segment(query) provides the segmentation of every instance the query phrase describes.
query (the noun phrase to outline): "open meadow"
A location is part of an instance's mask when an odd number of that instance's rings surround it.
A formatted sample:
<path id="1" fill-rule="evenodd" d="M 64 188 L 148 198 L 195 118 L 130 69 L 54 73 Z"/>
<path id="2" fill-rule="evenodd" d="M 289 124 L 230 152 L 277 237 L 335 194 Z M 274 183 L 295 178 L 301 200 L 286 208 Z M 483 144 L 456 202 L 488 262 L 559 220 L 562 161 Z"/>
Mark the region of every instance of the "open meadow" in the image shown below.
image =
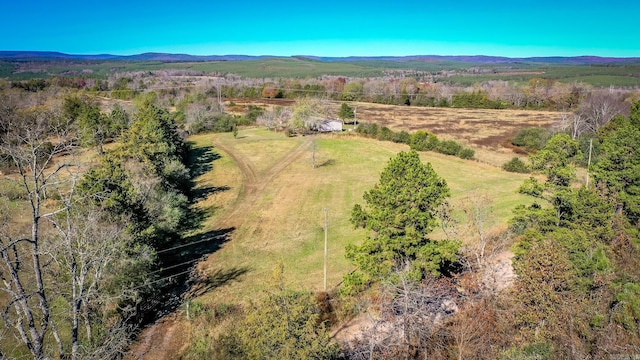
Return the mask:
<path id="1" fill-rule="evenodd" d="M 227 242 L 200 265 L 200 270 L 213 279 L 225 278 L 224 282 L 211 285 L 216 287 L 214 291 L 206 292 L 197 300 L 206 303 L 238 303 L 254 297 L 264 290 L 273 270 L 280 262 L 284 264 L 286 281 L 295 289 L 322 290 L 323 278 L 324 208 L 328 208 L 329 238 L 329 256 L 328 285 L 333 287 L 339 284 L 343 276 L 353 268 L 344 257 L 344 249 L 347 244 L 357 242 L 366 234 L 360 230 L 354 230 L 349 221 L 350 211 L 356 203 L 363 203 L 362 194 L 377 183 L 381 171 L 388 160 L 400 151 L 408 151 L 407 145 L 379 141 L 348 135 L 322 135 L 287 138 L 281 133 L 270 132 L 262 128 L 241 129 L 237 140 L 229 134 L 201 135 L 190 137 L 196 148 L 209 148 L 221 156 L 212 162 L 212 169 L 197 180 L 199 187 L 211 187 L 225 190 L 217 192 L 197 204 L 211 214 L 199 231 L 205 233 L 224 228 L 233 228 Z M 530 201 L 515 191 L 527 176 L 505 172 L 498 167 L 480 162 L 428 152 L 421 154 L 422 161 L 431 163 L 438 174 L 446 180 L 451 190 L 451 205 L 459 210 L 470 198 L 485 195 L 494 200 L 492 205 L 494 220 L 490 227 L 503 228 L 515 205 Z M 312 168 L 311 147 L 314 141 L 318 150 L 316 154 L 318 167 Z M 434 237 L 445 237 L 441 230 L 434 233 Z M 241 274 L 237 277 L 221 276 L 226 274 Z M 460 218 L 462 213 L 456 210 L 455 215 Z"/>

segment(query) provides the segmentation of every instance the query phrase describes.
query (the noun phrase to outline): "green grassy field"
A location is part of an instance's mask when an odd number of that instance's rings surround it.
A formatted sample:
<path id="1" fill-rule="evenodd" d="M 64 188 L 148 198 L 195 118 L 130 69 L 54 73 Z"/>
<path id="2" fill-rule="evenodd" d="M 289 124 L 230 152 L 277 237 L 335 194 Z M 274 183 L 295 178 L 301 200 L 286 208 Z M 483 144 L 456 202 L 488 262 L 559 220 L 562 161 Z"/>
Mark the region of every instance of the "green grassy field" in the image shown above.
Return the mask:
<path id="1" fill-rule="evenodd" d="M 14 64 L 8 62 L 0 61 L 0 78 L 9 77 L 11 76 L 15 68 Z"/>
<path id="2" fill-rule="evenodd" d="M 321 290 L 323 282 L 324 207 L 328 208 L 329 230 L 329 286 L 336 286 L 344 274 L 352 270 L 352 266 L 344 257 L 344 247 L 363 238 L 363 230 L 354 230 L 349 221 L 350 212 L 355 203 L 363 203 L 362 194 L 378 181 L 380 173 L 387 161 L 399 151 L 408 150 L 405 145 L 347 136 L 317 137 L 319 163 L 324 165 L 314 169 L 310 160 L 311 152 L 307 150 L 274 177 L 261 193 L 257 194 L 249 211 L 242 214 L 242 224 L 232 233 L 232 239 L 200 265 L 209 274 L 230 274 L 240 270 L 245 274 L 203 295 L 199 301 L 210 303 L 246 301 L 262 291 L 279 261 L 285 265 L 285 277 L 292 287 L 300 289 Z M 458 209 L 467 197 L 485 193 L 493 199 L 494 225 L 499 227 L 505 224 L 516 204 L 528 202 L 527 198 L 516 193 L 517 188 L 527 176 L 508 173 L 489 165 L 428 152 L 421 155 L 423 161 L 430 162 L 438 174 L 448 182 L 452 193 L 451 204 Z M 279 157 L 308 140 L 302 137 L 290 138 L 261 129 L 249 129 L 240 131 L 239 140 L 228 134 L 217 135 L 216 141 L 251 160 L 259 176 L 267 172 L 271 165 L 278 162 Z M 225 208 L 235 206 L 233 198 L 241 189 L 242 177 L 236 166 L 223 151 L 221 158 L 214 161 L 212 170 L 199 179 L 200 186 L 230 186 L 227 193 L 215 194 L 223 203 L 203 225 L 202 232 L 217 230 L 217 222 Z M 212 136 L 191 137 L 196 147 L 212 145 Z M 439 231 L 435 231 L 434 237 L 445 236 Z"/>
<path id="3" fill-rule="evenodd" d="M 523 84 L 534 78 L 538 78 L 551 79 L 565 83 L 572 83 L 576 82 L 589 84 L 595 86 L 610 86 L 633 87 L 640 86 L 640 65 L 636 64 L 603 66 L 583 65 L 531 64 L 527 66 L 517 66 L 510 69 L 488 66 L 482 68 L 493 69 L 495 73 L 474 75 L 475 74 L 460 74 L 454 75 L 443 80 L 443 81 L 454 84 L 468 85 L 495 80 L 500 80 Z M 518 70 L 523 70 L 519 74 Z"/>
<path id="4" fill-rule="evenodd" d="M 324 75 L 336 75 L 358 77 L 378 77 L 384 74 L 382 69 L 365 65 L 342 62 L 323 62 L 290 58 L 282 58 L 280 59 L 272 59 L 244 61 L 228 61 L 197 63 L 190 64 L 189 68 L 197 71 L 212 72 L 217 72 L 225 74 L 230 73 L 253 78 L 295 78 L 316 77 Z"/>

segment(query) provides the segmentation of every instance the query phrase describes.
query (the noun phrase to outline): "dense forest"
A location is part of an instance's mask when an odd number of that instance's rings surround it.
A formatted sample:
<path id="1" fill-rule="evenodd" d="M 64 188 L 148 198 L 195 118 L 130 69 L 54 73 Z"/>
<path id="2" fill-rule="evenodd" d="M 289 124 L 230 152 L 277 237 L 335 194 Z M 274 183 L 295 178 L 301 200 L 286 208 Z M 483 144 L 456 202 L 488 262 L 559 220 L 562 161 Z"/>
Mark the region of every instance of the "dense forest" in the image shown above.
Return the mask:
<path id="1" fill-rule="evenodd" d="M 100 359 L 125 357 L 142 329 L 166 314 L 184 311 L 200 325 L 218 329 L 215 336 L 193 338 L 192 344 L 180 344 L 183 358 L 258 359 L 267 358 L 362 359 L 542 359 L 627 358 L 640 355 L 640 103 L 637 89 L 603 88 L 536 77 L 522 83 L 495 80 L 466 85 L 434 82 L 429 77 L 395 73 L 375 78 L 328 76 L 300 79 L 257 79 L 228 75 L 211 76 L 178 69 L 117 73 L 105 79 L 79 76 L 0 81 L 0 280 L 0 358 L 31 358 Z M 197 188 L 195 178 L 209 171 L 215 156 L 193 150 L 190 135 L 231 132 L 234 138 L 246 127 L 262 126 L 290 137 L 314 136 L 318 120 L 335 117 L 354 127 L 350 135 L 409 145 L 386 163 L 375 185 L 354 201 L 348 223 L 366 235 L 343 250 L 353 268 L 336 288 L 316 292 L 293 287 L 284 280 L 290 269 L 278 265 L 271 279 L 261 279 L 265 291 L 241 304 L 219 304 L 213 310 L 186 297 L 190 287 L 201 280 L 195 265 L 215 248 L 218 240 L 193 235 L 208 214 L 194 204 L 217 190 Z M 452 209 L 449 202 L 453 189 L 419 154 L 429 152 L 455 156 L 461 161 L 474 161 L 474 148 L 427 131 L 394 130 L 357 120 L 357 102 L 469 109 L 545 109 L 561 113 L 554 128 L 523 127 L 510 142 L 525 155 L 503 164 L 504 171 L 530 174 L 518 191 L 532 200 L 516 206 L 510 219 L 499 232 L 487 232 L 489 199 L 479 197 L 465 209 Z M 511 251 L 514 277 L 506 287 L 492 274 L 497 254 Z M 346 340 L 337 338 L 334 331 L 365 314 L 369 320 L 363 331 Z M 461 220 L 475 235 L 432 237 L 435 230 Z M 275 106 L 237 105 L 245 99 L 287 99 L 291 102 Z M 194 251 L 182 251 L 195 243 Z"/>

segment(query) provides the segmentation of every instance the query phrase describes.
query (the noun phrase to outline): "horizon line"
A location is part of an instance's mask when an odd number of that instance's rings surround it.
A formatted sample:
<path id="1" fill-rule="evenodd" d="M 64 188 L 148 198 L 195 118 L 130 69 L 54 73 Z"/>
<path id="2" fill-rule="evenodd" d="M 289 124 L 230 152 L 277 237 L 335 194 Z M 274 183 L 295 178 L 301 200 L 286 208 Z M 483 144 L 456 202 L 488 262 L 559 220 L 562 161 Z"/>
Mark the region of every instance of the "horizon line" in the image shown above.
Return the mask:
<path id="1" fill-rule="evenodd" d="M 614 59 L 640 59 L 638 56 L 610 56 L 589 54 L 575 55 L 552 55 L 516 56 L 476 54 L 427 54 L 393 55 L 325 55 L 303 54 L 281 55 L 266 54 L 254 55 L 239 53 L 215 54 L 195 54 L 183 52 L 173 52 L 151 51 L 124 54 L 120 53 L 99 52 L 93 53 L 82 53 L 66 52 L 55 50 L 0 50 L 0 54 L 12 53 L 14 55 L 33 53 L 36 54 L 46 54 L 46 53 L 70 56 L 79 56 L 83 57 L 98 56 L 129 57 L 154 54 L 159 55 L 169 55 L 199 57 L 229 57 L 233 56 L 256 57 L 273 57 L 288 58 L 292 57 L 329 58 L 399 58 L 422 57 L 482 57 L 495 58 L 518 59 L 543 58 L 591 58 Z"/>

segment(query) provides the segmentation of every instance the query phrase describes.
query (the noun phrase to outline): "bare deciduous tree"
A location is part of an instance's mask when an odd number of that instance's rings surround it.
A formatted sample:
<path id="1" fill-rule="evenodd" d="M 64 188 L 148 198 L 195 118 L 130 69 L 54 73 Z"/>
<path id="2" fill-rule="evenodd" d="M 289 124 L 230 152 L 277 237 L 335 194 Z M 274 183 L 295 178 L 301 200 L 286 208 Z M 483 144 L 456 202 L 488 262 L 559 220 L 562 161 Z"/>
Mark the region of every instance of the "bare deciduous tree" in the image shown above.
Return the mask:
<path id="1" fill-rule="evenodd" d="M 95 353 L 116 350 L 108 348 L 114 344 L 124 342 L 113 337 L 124 336 L 122 330 L 129 328 L 116 316 L 111 315 L 104 309 L 115 309 L 126 299 L 134 299 L 137 295 L 135 288 L 138 284 L 122 287 L 114 286 L 120 269 L 125 269 L 132 263 L 130 253 L 135 247 L 122 222 L 109 218 L 106 211 L 95 207 L 76 207 L 73 209 L 67 208 L 63 215 L 50 219 L 57 233 L 51 240 L 44 242 L 43 250 L 54 262 L 56 272 L 63 275 L 57 280 L 55 286 L 59 289 L 57 294 L 66 300 L 71 326 L 71 342 L 70 359 L 76 359 Z M 107 318 L 116 324 L 110 330 L 110 339 L 95 334 L 93 329 L 96 318 Z M 151 251 L 145 251 L 144 247 L 137 252 L 136 262 L 152 263 Z M 132 315 L 130 310 L 120 309 L 119 314 Z M 81 343 L 86 344 L 81 349 Z"/>
<path id="2" fill-rule="evenodd" d="M 466 359 L 489 359 L 496 358 L 492 348 L 496 345 L 499 335 L 494 302 L 497 300 L 490 298 L 477 301 L 472 300 L 467 303 L 453 316 L 448 319 L 446 326 L 446 332 L 449 339 L 451 351 L 457 360 Z"/>
<path id="3" fill-rule="evenodd" d="M 2 122 L 7 123 L 9 131 L 2 135 L 0 142 L 0 152 L 4 154 L 17 170 L 16 180 L 28 205 L 28 223 L 29 231 L 21 231 L 17 229 L 20 225 L 15 223 L 5 214 L 0 235 L 0 275 L 2 282 L 2 290 L 8 295 L 9 301 L 3 319 L 6 325 L 11 326 L 17 331 L 22 341 L 36 359 L 44 358 L 44 339 L 50 327 L 56 332 L 51 319 L 51 305 L 44 278 L 44 269 L 51 259 L 42 252 L 43 220 L 65 211 L 69 204 L 63 201 L 53 208 L 47 203 L 48 195 L 67 193 L 72 189 L 76 177 L 69 162 L 61 155 L 66 155 L 74 148 L 75 138 L 71 132 L 69 124 L 64 123 L 58 115 L 46 110 L 37 109 L 26 111 L 20 116 L 4 118 Z"/>
<path id="4" fill-rule="evenodd" d="M 4 192 L 0 212 L 0 290 L 5 294 L 1 320 L 7 328 L 31 353 L 35 359 L 47 358 L 57 351 L 57 357 L 64 358 L 96 357 L 114 351 L 122 351 L 130 328 L 122 319 L 127 310 L 119 308 L 122 299 L 135 297 L 139 283 L 121 285 L 113 284 L 124 269 L 131 269 L 133 264 L 151 263 L 153 252 L 143 246 L 134 246 L 125 234 L 122 222 L 105 220 L 106 212 L 87 206 L 80 207 L 81 200 L 75 191 L 81 168 L 75 156 L 76 137 L 71 126 L 55 113 L 39 108 L 10 111 L 10 116 L 2 116 L 2 122 L 8 130 L 0 133 L 0 152 L 12 165 L 15 172 L 6 178 L 13 192 L 9 197 Z M 105 338 L 106 334 L 97 337 L 92 325 L 97 321 L 111 324 L 107 332 L 113 337 L 119 334 L 120 338 Z M 70 324 L 70 334 L 57 330 L 64 324 Z M 103 291 L 110 282 L 111 291 Z M 120 350 L 109 348 L 118 344 Z M 13 351 L 0 346 L 1 351 Z M 144 266 L 137 266 L 143 272 Z"/>
<path id="5" fill-rule="evenodd" d="M 475 234 L 474 238 L 478 241 L 470 246 L 475 256 L 477 265 L 478 267 L 482 267 L 485 263 L 485 253 L 487 249 L 488 243 L 491 237 L 488 231 L 489 224 L 493 221 L 491 208 L 492 200 L 485 194 L 473 194 L 466 199 L 466 203 L 463 207 L 463 211 L 467 218 L 467 222 L 470 232 Z"/>
<path id="6" fill-rule="evenodd" d="M 277 106 L 272 109 L 268 110 L 264 112 L 257 118 L 257 122 L 267 127 L 268 129 L 276 131 L 276 130 L 284 128 L 289 122 L 291 117 L 292 109 L 288 107 Z"/>
<path id="7" fill-rule="evenodd" d="M 358 359 L 406 359 L 421 358 L 434 351 L 445 346 L 438 331 L 443 324 L 446 317 L 457 311 L 455 288 L 445 279 L 428 278 L 420 282 L 410 281 L 402 272 L 397 272 L 398 282 L 382 285 L 378 316 L 371 319 L 371 325 L 369 329 L 365 329 L 357 340 L 348 349 L 349 358 Z"/>
<path id="8" fill-rule="evenodd" d="M 624 102 L 624 96 L 613 91 L 605 92 L 595 92 L 589 95 L 581 102 L 579 107 L 575 114 L 573 119 L 571 133 L 577 137 L 585 133 L 596 133 L 599 128 L 605 125 L 616 116 L 628 113 L 629 109 L 629 104 Z"/>

